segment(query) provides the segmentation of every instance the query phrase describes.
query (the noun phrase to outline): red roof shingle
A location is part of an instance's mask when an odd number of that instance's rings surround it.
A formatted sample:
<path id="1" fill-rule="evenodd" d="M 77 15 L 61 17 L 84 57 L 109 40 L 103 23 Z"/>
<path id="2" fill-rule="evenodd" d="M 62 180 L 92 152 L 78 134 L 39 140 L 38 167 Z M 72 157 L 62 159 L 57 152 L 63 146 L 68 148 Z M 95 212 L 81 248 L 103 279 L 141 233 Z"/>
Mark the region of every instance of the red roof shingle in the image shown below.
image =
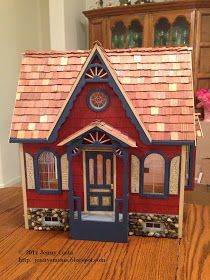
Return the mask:
<path id="1" fill-rule="evenodd" d="M 153 140 L 195 140 L 194 99 L 192 80 L 191 49 L 185 47 L 183 48 L 169 48 L 110 50 L 101 49 L 108 61 L 109 66 L 115 71 L 116 75 L 126 94 L 131 101 L 142 122 Z M 20 139 L 34 139 L 38 138 L 47 139 L 57 117 L 66 101 L 73 86 L 86 60 L 91 51 L 52 52 L 27 52 L 23 55 L 22 64 L 20 70 L 20 78 L 18 83 L 15 108 L 12 121 L 11 133 L 10 137 Z"/>

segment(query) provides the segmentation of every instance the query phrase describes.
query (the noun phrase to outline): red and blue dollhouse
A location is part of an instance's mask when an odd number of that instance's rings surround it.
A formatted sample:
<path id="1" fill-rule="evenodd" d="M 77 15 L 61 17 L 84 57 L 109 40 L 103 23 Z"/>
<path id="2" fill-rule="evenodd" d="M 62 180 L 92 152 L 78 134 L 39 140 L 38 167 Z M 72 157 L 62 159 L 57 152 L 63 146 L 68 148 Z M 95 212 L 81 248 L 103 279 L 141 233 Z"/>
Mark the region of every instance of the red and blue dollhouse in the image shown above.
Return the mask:
<path id="1" fill-rule="evenodd" d="M 128 237 L 133 235 L 176 238 L 181 237 L 182 231 L 183 201 L 184 189 L 193 188 L 194 168 L 194 160 L 196 136 L 192 74 L 191 49 L 187 48 L 124 49 L 118 50 L 105 50 L 97 42 L 91 51 L 49 52 L 27 52 L 23 55 L 10 136 L 10 142 L 20 144 L 25 223 L 26 227 L 36 230 L 69 230 L 72 239 L 124 242 L 128 242 Z"/>

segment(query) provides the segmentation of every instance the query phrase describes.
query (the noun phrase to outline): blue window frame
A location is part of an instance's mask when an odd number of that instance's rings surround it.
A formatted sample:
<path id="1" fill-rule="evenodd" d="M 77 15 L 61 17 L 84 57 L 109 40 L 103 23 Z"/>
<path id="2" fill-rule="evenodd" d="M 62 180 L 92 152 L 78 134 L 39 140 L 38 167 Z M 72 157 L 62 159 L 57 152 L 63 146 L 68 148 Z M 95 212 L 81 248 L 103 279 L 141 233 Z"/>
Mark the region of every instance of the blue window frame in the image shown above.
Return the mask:
<path id="1" fill-rule="evenodd" d="M 36 191 L 40 193 L 48 193 L 53 194 L 61 193 L 62 189 L 61 171 L 61 167 L 60 156 L 55 153 L 55 151 L 49 148 L 44 148 L 46 149 L 40 149 L 34 158 L 35 179 L 35 183 Z"/>
<path id="2" fill-rule="evenodd" d="M 167 198 L 169 193 L 169 182 L 170 162 L 168 158 L 162 153 L 158 151 L 151 151 L 153 152 L 146 153 L 140 162 L 140 195 L 144 197 L 159 198 Z"/>

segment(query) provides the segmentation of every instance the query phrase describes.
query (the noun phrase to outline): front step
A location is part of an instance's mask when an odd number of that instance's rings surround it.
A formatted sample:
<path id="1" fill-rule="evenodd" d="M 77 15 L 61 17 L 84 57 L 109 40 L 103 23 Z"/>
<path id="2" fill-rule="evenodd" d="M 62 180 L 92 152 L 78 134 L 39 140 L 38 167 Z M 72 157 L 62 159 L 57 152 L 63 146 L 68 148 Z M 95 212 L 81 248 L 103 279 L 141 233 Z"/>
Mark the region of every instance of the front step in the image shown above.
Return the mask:
<path id="1" fill-rule="evenodd" d="M 127 223 L 119 222 L 111 222 L 89 221 L 79 221 L 75 220 L 71 223 L 70 228 L 70 238 L 77 240 L 89 240 L 107 242 L 112 242 L 127 243 L 128 241 L 128 227 Z"/>

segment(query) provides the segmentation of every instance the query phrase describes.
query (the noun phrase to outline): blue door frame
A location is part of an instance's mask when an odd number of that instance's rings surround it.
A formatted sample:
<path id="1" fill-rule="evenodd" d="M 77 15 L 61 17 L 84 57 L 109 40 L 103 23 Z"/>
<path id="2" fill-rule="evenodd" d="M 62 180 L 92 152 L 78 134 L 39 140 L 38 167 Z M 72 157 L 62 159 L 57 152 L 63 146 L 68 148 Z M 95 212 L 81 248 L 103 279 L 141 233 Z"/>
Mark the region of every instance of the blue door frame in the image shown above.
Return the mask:
<path id="1" fill-rule="evenodd" d="M 93 221 L 82 220 L 81 202 L 81 198 L 74 195 L 73 181 L 72 166 L 72 162 L 73 158 L 79 154 L 82 149 L 82 145 L 76 153 L 73 152 L 76 146 L 77 148 L 79 143 L 69 143 L 67 147 L 68 160 L 69 172 L 69 205 L 70 213 L 69 211 L 70 231 L 70 238 L 77 240 L 90 240 L 108 242 L 121 242 L 123 243 L 128 242 L 128 152 L 127 147 L 121 146 L 120 144 L 113 141 L 112 148 L 112 153 L 123 160 L 123 174 L 120 175 L 123 176 L 123 193 L 122 198 L 115 199 L 114 215 L 115 219 L 111 222 Z M 120 152 L 118 151 L 120 146 Z"/>
<path id="2" fill-rule="evenodd" d="M 85 151 L 86 173 L 86 191 L 87 211 L 114 211 L 114 205 L 113 200 L 114 193 L 113 170 L 113 152 L 93 151 Z M 106 168 L 107 162 L 111 163 L 110 164 L 110 168 Z M 111 174 L 107 174 L 108 171 Z M 91 172 L 91 167 L 92 169 L 92 175 Z M 93 202 L 90 200 L 93 199 Z M 101 172 L 101 174 L 97 173 Z M 92 176 L 92 178 L 89 177 Z"/>

